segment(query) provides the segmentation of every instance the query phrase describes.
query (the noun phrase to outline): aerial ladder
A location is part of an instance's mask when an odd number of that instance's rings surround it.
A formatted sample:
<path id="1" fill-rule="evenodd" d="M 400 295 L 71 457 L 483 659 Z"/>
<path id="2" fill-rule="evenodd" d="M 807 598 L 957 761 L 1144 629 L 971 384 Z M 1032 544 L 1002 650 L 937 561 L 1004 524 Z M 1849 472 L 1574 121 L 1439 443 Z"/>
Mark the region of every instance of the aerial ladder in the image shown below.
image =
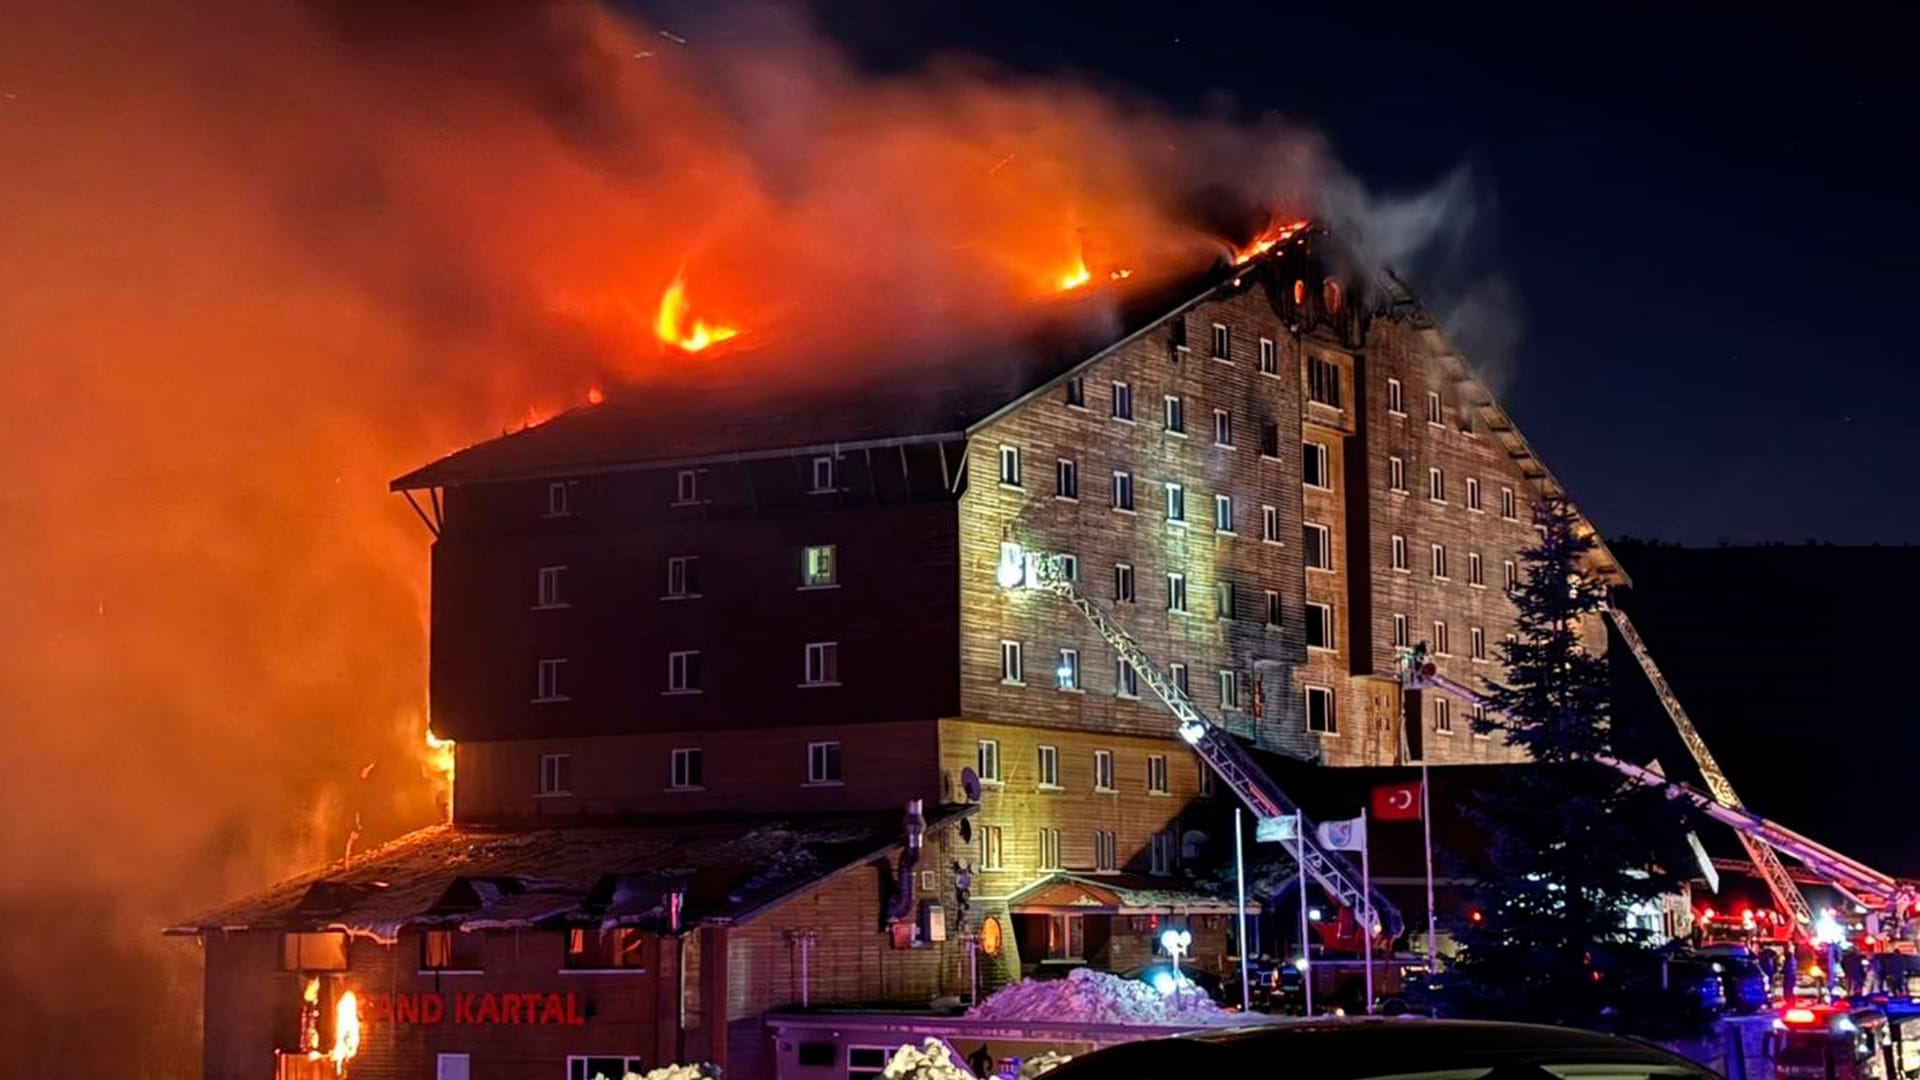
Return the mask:
<path id="1" fill-rule="evenodd" d="M 1319 846 L 1315 826 L 1231 733 L 1202 714 L 1181 688 L 1151 660 L 1135 639 L 1097 604 L 1080 592 L 1060 555 L 1027 550 L 1009 540 L 1002 545 L 996 580 L 1005 589 L 1025 588 L 1058 596 L 1079 612 L 1118 656 L 1131 666 L 1178 721 L 1178 734 L 1259 820 L 1288 819 L 1297 822 L 1299 852 L 1306 871 L 1340 905 L 1360 915 L 1370 912 L 1389 940 L 1404 931 L 1404 920 L 1395 906 L 1374 890 L 1368 897 L 1360 876 L 1345 859 Z"/>

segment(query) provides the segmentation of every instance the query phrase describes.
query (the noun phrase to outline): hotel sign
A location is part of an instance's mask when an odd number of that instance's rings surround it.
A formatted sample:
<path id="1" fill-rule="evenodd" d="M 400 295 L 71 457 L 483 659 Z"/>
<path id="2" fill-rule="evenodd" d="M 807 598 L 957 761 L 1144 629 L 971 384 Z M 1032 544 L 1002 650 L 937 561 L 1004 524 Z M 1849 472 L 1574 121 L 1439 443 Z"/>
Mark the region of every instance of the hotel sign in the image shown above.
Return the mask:
<path id="1" fill-rule="evenodd" d="M 584 1026 L 587 1018 L 578 993 L 528 992 L 430 992 L 366 993 L 361 1014 L 369 1024 L 495 1026 Z"/>

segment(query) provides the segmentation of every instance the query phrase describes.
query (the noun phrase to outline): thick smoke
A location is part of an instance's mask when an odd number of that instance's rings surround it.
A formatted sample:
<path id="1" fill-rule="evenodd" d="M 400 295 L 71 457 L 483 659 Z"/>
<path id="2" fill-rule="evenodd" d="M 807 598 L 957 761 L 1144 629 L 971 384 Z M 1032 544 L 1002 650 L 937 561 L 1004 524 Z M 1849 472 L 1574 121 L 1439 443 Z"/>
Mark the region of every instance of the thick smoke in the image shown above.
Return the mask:
<path id="1" fill-rule="evenodd" d="M 584 398 L 657 379 L 824 380 L 864 363 L 901 363 L 1047 303 L 1083 257 L 1096 286 L 1112 268 L 1149 278 L 1194 270 L 1225 250 L 1220 214 L 1300 216 L 1327 171 L 1318 141 L 1286 127 L 1183 118 L 1073 82 L 1023 80 L 958 59 L 905 77 L 865 78 L 778 8 L 712 44 L 638 25 L 586 0 L 468 4 L 98 0 L 16 6 L 0 35 L 0 258 L 0 597 L 0 788 L 0 989 L 10 1002 L 0 1040 L 24 1075 L 190 1076 L 198 1072 L 193 949 L 155 937 L 165 920 L 340 852 L 357 820 L 367 844 L 435 819 L 435 786 L 423 766 L 427 533 L 384 484 L 417 463 Z M 651 332 L 658 297 L 681 274 L 695 314 L 741 327 L 738 341 L 695 357 L 661 348 Z"/>

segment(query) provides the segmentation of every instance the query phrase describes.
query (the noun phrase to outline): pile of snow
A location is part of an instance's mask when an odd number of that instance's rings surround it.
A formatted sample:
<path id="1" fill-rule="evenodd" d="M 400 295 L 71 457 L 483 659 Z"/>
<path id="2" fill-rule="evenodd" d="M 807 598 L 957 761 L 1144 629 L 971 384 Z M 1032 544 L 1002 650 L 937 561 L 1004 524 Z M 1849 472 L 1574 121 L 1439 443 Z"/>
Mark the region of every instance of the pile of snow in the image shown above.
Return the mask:
<path id="1" fill-rule="evenodd" d="M 1188 982 L 1165 994 L 1142 981 L 1121 978 L 1104 972 L 1078 967 L 1064 979 L 1037 981 L 1029 978 L 1005 987 L 979 1002 L 967 1015 L 975 1018 L 1008 1021 L 1057 1021 L 1079 1023 L 1149 1025 L 1219 1024 L 1235 1022 L 1236 1016 L 1221 1009 L 1203 990 Z"/>

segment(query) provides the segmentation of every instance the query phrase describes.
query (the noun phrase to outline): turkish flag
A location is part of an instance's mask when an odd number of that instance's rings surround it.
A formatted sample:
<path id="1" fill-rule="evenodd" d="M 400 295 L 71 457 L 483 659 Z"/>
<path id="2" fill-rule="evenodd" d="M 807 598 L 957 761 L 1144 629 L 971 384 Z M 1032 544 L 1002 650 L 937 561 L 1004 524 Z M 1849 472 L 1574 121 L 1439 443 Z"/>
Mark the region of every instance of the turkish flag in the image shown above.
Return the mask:
<path id="1" fill-rule="evenodd" d="M 1374 819 L 1382 821 L 1417 820 L 1421 818 L 1421 803 L 1420 780 L 1402 783 L 1377 786 L 1372 790 L 1371 805 L 1371 814 Z"/>

